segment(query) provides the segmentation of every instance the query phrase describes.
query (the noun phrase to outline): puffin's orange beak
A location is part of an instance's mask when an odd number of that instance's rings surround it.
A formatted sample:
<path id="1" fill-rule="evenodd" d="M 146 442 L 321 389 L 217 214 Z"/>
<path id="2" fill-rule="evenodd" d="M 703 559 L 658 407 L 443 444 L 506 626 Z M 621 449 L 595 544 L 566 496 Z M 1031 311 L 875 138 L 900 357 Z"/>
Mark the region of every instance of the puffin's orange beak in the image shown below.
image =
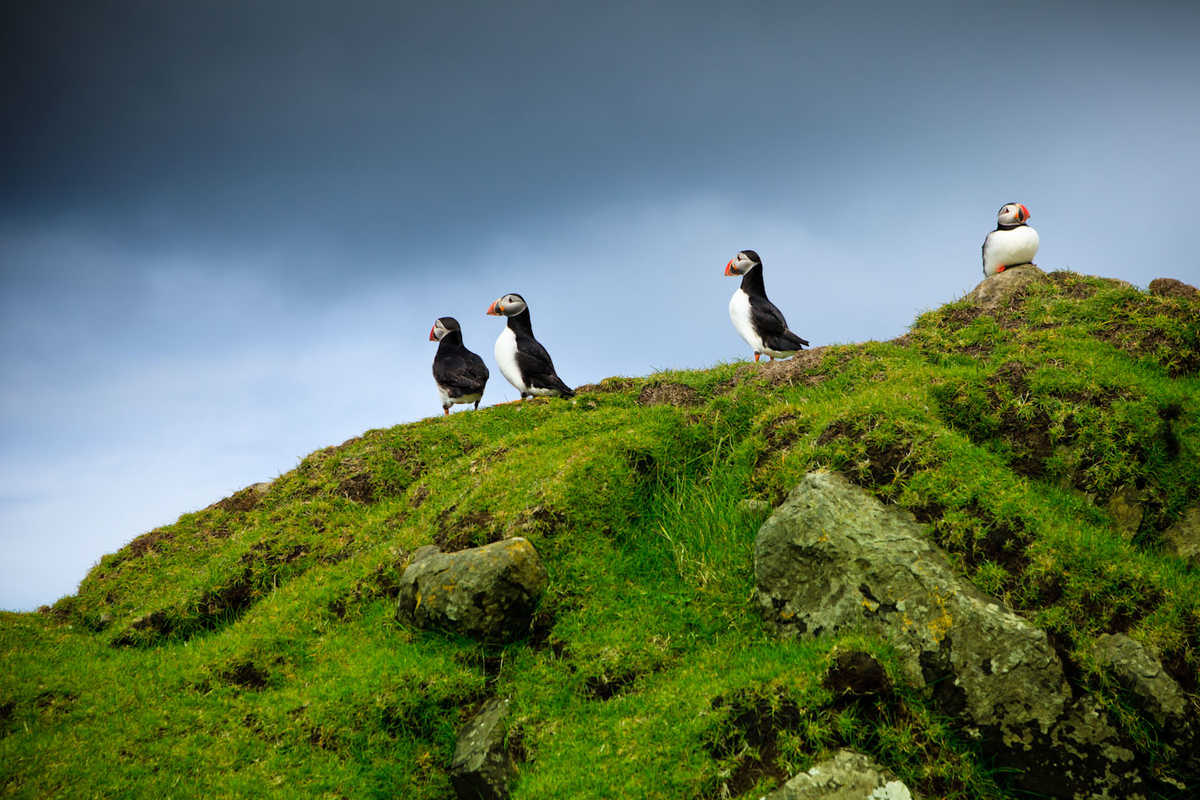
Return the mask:
<path id="1" fill-rule="evenodd" d="M 724 274 L 727 276 L 737 275 L 733 270 L 733 260 L 731 259 L 727 264 L 725 268 Z"/>
<path id="2" fill-rule="evenodd" d="M 498 301 L 493 301 L 489 306 L 487 310 L 487 315 L 500 315 L 502 308 L 498 306 Z"/>
<path id="3" fill-rule="evenodd" d="M 435 331 L 436 325 L 433 327 L 431 327 L 429 338 L 430 341 L 436 341 Z"/>
<path id="4" fill-rule="evenodd" d="M 1030 213 L 1026 206 L 1019 204 L 1020 212 L 1021 214 L 1020 221 L 1023 222 L 1030 218 Z"/>

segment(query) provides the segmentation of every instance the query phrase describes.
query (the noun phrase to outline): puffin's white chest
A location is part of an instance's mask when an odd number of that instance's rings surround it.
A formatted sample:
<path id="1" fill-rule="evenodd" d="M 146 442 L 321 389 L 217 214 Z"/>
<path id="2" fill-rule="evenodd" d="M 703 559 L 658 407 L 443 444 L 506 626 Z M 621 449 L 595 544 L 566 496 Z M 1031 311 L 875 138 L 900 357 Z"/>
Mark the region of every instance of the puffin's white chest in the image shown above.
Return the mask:
<path id="1" fill-rule="evenodd" d="M 754 329 L 751 318 L 750 299 L 746 292 L 739 287 L 732 296 L 729 305 L 729 312 L 731 321 L 736 331 L 751 347 L 756 352 L 763 352 L 763 342 Z"/>
<path id="2" fill-rule="evenodd" d="M 1031 263 L 1037 252 L 1039 244 L 1038 234 L 1032 227 L 1024 225 L 1008 230 L 995 230 L 987 236 L 983 253 L 984 273 L 987 277 L 995 274 L 999 265 L 1009 266 L 1027 263 Z"/>
<path id="3" fill-rule="evenodd" d="M 527 392 L 516 358 L 517 352 L 517 344 L 515 335 L 511 329 L 506 326 L 497 339 L 494 346 L 494 355 L 501 372 L 508 382 L 523 393 Z"/>

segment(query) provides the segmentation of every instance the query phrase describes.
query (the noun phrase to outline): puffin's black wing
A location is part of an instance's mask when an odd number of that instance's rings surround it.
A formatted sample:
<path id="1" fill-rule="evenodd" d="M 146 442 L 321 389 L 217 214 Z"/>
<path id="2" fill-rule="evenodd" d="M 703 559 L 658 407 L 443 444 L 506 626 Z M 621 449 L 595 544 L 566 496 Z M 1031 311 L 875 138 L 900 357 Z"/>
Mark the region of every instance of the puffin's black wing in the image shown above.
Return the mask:
<path id="1" fill-rule="evenodd" d="M 433 371 L 436 383 L 451 390 L 451 396 L 461 396 L 482 392 L 489 377 L 489 372 L 481 357 L 465 348 L 456 352 L 441 354 L 434 360 Z"/>
<path id="2" fill-rule="evenodd" d="M 783 314 L 776 306 L 764 297 L 750 296 L 751 322 L 766 346 L 779 351 L 797 350 L 810 343 L 789 330 Z"/>
<path id="3" fill-rule="evenodd" d="M 981 258 L 983 273 L 986 278 L 986 252 L 991 235 L 990 232 L 981 245 Z"/>
<path id="4" fill-rule="evenodd" d="M 517 344 L 516 361 L 524 379 L 530 387 L 556 390 L 566 397 L 574 396 L 574 391 L 563 382 L 556 373 L 550 355 L 538 341 L 530 336 L 519 336 Z"/>

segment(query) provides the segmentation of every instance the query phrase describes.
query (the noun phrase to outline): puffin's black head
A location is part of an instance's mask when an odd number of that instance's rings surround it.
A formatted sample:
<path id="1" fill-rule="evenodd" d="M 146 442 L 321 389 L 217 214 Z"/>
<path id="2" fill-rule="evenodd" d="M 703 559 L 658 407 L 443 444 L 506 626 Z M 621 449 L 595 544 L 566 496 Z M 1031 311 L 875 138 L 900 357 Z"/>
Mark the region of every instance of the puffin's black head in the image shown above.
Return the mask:
<path id="1" fill-rule="evenodd" d="M 998 210 L 997 221 L 999 225 L 1020 225 L 1030 218 L 1029 210 L 1023 204 L 1017 203 L 1007 203 Z"/>
<path id="2" fill-rule="evenodd" d="M 430 332 L 429 341 L 441 341 L 449 332 L 460 332 L 461 328 L 457 320 L 452 317 L 441 317 L 436 320 Z"/>
<path id="3" fill-rule="evenodd" d="M 727 263 L 724 275 L 731 276 L 738 276 L 743 275 L 755 266 L 760 266 L 762 262 L 756 251 L 747 249 L 739 252 L 736 256 Z"/>
<path id="4" fill-rule="evenodd" d="M 489 315 L 500 315 L 508 317 L 517 316 L 526 310 L 527 306 L 526 302 L 522 296 L 516 293 L 509 293 L 495 300 L 489 307 L 486 313 Z"/>

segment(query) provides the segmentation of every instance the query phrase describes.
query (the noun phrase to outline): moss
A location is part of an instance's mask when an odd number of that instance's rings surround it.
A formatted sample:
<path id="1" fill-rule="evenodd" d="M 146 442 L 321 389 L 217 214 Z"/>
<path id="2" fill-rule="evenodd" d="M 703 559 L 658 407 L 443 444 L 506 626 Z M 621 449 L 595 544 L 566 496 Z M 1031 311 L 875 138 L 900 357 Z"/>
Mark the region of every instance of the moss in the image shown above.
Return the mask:
<path id="1" fill-rule="evenodd" d="M 1200 390 L 1195 299 L 1146 295 L 1118 282 L 1053 272 L 989 310 L 961 301 L 923 314 L 900 340 L 816 348 L 786 363 L 738 364 L 603 381 L 568 401 L 535 401 L 377 430 L 312 454 L 267 486 L 252 487 L 144 535 L 99 562 L 77 591 L 40 615 L 0 614 L 0 786 L 19 796 L 52 795 L 68 785 L 81 795 L 446 797 L 455 731 L 487 695 L 511 697 L 525 752 L 513 796 L 756 797 L 840 745 L 865 750 L 928 797 L 1007 797 L 1004 782 L 929 704 L 929 697 L 898 682 L 886 697 L 843 698 L 821 685 L 833 653 L 863 647 L 891 669 L 886 644 L 848 637 L 798 644 L 773 641 L 750 611 L 753 539 L 765 513 L 755 503 L 777 503 L 813 467 L 832 467 L 922 521 L 976 584 L 1049 630 L 1078 692 L 1095 696 L 1155 773 L 1186 780 L 1169 736 L 1125 709 L 1128 699 L 1075 665 L 1097 635 L 1118 630 L 1156 648 L 1195 706 L 1200 672 L 1200 576 L 1160 550 L 1160 533 L 1200 500 Z M 396 582 L 410 552 L 434 540 L 451 550 L 515 535 L 530 539 L 547 565 L 551 583 L 527 639 L 498 647 L 409 629 L 393 622 Z M 1115 495 L 1141 512 L 1133 535 L 1119 529 L 1109 502 Z"/>

